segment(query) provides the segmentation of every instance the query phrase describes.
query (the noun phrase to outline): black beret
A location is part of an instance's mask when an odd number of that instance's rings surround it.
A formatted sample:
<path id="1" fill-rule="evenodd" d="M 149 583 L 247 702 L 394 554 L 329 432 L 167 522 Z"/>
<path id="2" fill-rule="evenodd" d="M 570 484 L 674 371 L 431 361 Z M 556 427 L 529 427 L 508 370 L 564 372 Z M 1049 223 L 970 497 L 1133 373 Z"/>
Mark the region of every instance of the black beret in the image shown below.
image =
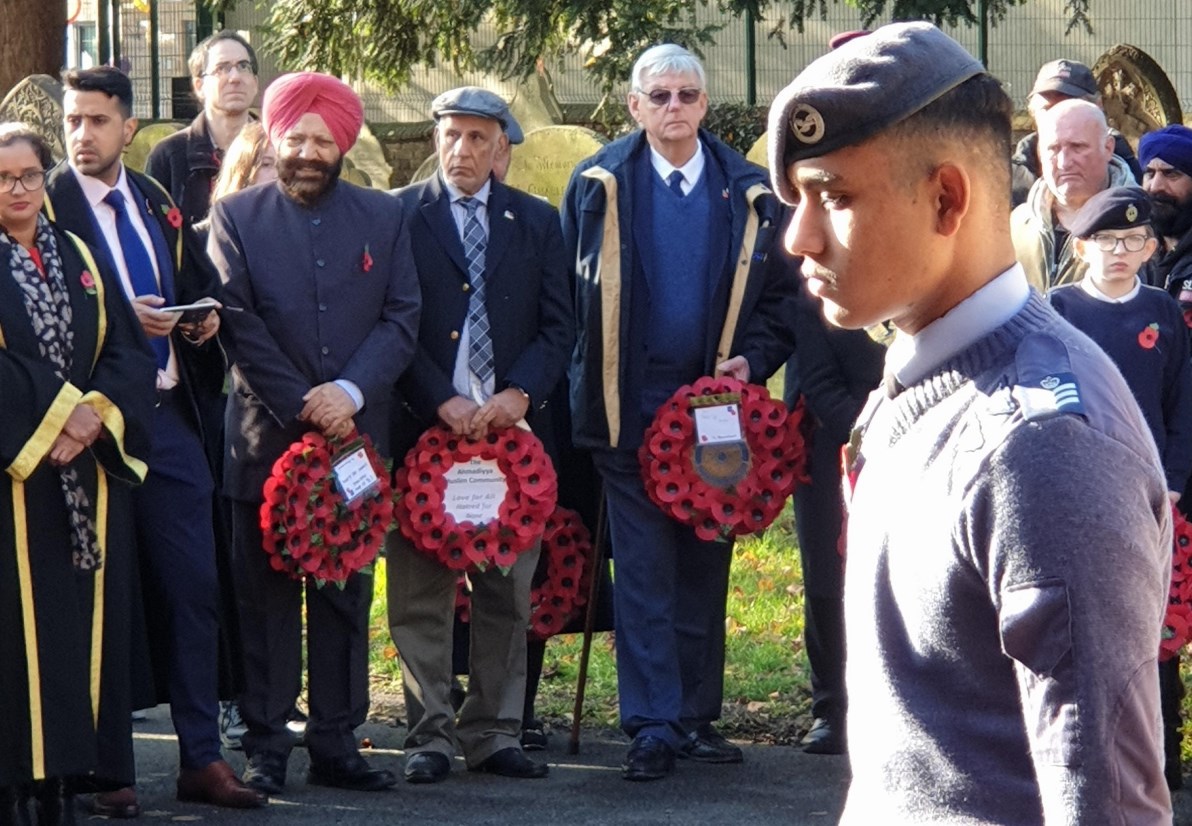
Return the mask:
<path id="1" fill-rule="evenodd" d="M 1072 236 L 1078 238 L 1087 238 L 1103 230 L 1122 230 L 1149 225 L 1151 209 L 1150 199 L 1144 190 L 1136 186 L 1122 186 L 1102 190 L 1090 198 L 1079 210 L 1068 228 Z"/>
<path id="2" fill-rule="evenodd" d="M 811 63 L 775 98 L 769 113 L 768 160 L 775 191 L 784 202 L 792 205 L 796 198 L 785 173 L 790 162 L 821 156 L 860 143 L 912 115 L 963 82 L 986 71 L 980 62 L 950 37 L 929 22 L 893 23 L 849 40 Z"/>

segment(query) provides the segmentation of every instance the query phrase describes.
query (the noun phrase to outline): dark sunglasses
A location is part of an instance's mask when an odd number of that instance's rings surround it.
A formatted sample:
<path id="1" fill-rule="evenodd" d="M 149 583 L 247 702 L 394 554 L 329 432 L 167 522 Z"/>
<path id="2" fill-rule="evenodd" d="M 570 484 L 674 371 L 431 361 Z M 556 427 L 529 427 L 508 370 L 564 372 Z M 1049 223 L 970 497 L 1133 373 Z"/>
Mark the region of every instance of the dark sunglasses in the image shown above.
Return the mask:
<path id="1" fill-rule="evenodd" d="M 699 100 L 702 90 L 691 88 L 684 88 L 673 92 L 667 89 L 656 89 L 648 92 L 638 89 L 639 94 L 644 94 L 655 107 L 664 107 L 670 104 L 673 95 L 677 95 L 680 102 L 685 105 L 691 105 Z"/>

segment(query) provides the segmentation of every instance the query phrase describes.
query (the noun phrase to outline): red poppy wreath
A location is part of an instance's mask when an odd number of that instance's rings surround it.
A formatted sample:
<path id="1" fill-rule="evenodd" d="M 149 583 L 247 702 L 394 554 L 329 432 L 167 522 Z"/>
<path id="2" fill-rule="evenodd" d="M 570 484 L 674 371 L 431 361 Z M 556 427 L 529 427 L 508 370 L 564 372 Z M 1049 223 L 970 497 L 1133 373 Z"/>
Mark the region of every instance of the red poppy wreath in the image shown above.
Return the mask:
<path id="1" fill-rule="evenodd" d="M 1177 509 L 1173 507 L 1173 551 L 1172 574 L 1167 609 L 1160 644 L 1159 660 L 1165 661 L 1178 656 L 1183 647 L 1192 639 L 1192 526 Z"/>
<path id="2" fill-rule="evenodd" d="M 531 608 L 529 634 L 534 639 L 545 640 L 561 632 L 578 614 L 587 601 L 591 577 L 592 541 L 589 531 L 576 511 L 559 506 L 546 520 L 541 553 L 530 596 Z M 455 608 L 460 621 L 470 622 L 471 592 L 466 573 L 458 578 Z"/>
<path id="3" fill-rule="evenodd" d="M 342 440 L 329 440 L 317 432 L 308 432 L 276 460 L 263 488 L 264 499 L 260 511 L 263 546 L 273 570 L 289 573 L 295 580 L 310 575 L 320 587 L 331 581 L 342 589 L 350 575 L 373 562 L 393 524 L 394 496 L 388 463 L 377 454 L 369 437 L 353 434 Z"/>
<path id="4" fill-rule="evenodd" d="M 659 508 L 680 522 L 694 526 L 697 537 L 707 541 L 725 540 L 764 529 L 777 517 L 797 483 L 805 480 L 804 441 L 800 430 L 801 408 L 788 414 L 785 405 L 771 398 L 764 387 L 726 377 L 704 377 L 680 388 L 658 410 L 645 436 L 639 455 L 648 496 Z"/>
<path id="5" fill-rule="evenodd" d="M 507 573 L 520 554 L 528 550 L 542 537 L 546 522 L 557 502 L 557 476 L 541 442 L 530 432 L 514 426 L 493 432 L 480 441 L 458 436 L 438 424 L 425 432 L 407 455 L 395 478 L 401 496 L 395 511 L 401 532 L 415 547 L 451 569 L 484 571 L 491 564 Z"/>

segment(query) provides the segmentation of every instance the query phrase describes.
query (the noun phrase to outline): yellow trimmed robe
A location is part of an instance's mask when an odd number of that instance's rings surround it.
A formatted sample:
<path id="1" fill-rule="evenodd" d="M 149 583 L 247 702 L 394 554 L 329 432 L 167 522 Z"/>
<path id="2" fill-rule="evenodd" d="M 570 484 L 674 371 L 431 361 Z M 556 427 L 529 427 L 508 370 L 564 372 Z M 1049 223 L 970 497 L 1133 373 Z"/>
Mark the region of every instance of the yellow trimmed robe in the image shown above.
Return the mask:
<path id="1" fill-rule="evenodd" d="M 68 383 L 57 377 L 51 361 L 42 355 L 19 288 L 11 273 L 12 249 L 0 240 L 0 463 L 6 471 L 0 495 L 0 786 L 11 786 L 46 777 L 77 777 L 84 787 L 108 788 L 133 782 L 130 718 L 129 596 L 134 558 L 130 489 L 145 478 L 149 427 L 155 396 L 155 364 L 117 279 L 99 270 L 83 242 L 55 228 L 72 310 L 73 353 Z M 79 571 L 73 563 L 68 514 L 58 470 L 48 462 L 48 452 L 76 404 L 91 404 L 105 423 L 101 436 L 72 463 L 94 507 L 103 564 L 93 571 Z"/>

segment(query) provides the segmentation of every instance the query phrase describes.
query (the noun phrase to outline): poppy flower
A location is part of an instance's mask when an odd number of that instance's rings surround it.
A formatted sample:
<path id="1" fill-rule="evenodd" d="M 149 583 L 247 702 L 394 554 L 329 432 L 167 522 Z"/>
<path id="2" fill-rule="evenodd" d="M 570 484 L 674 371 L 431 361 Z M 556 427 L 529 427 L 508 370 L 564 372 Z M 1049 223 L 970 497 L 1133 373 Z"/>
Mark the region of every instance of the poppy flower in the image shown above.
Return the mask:
<path id="1" fill-rule="evenodd" d="M 83 288 L 86 294 L 91 295 L 97 295 L 97 290 L 94 278 L 90 272 L 85 269 L 80 276 L 80 284 Z"/>
<path id="2" fill-rule="evenodd" d="M 1148 350 L 1153 349 L 1159 340 L 1159 325 L 1156 323 L 1151 323 L 1138 334 L 1138 342 L 1141 347 Z"/>
<path id="3" fill-rule="evenodd" d="M 361 262 L 361 268 L 363 272 L 368 273 L 372 268 L 374 264 L 374 261 L 370 253 L 369 246 L 366 242 Z"/>

